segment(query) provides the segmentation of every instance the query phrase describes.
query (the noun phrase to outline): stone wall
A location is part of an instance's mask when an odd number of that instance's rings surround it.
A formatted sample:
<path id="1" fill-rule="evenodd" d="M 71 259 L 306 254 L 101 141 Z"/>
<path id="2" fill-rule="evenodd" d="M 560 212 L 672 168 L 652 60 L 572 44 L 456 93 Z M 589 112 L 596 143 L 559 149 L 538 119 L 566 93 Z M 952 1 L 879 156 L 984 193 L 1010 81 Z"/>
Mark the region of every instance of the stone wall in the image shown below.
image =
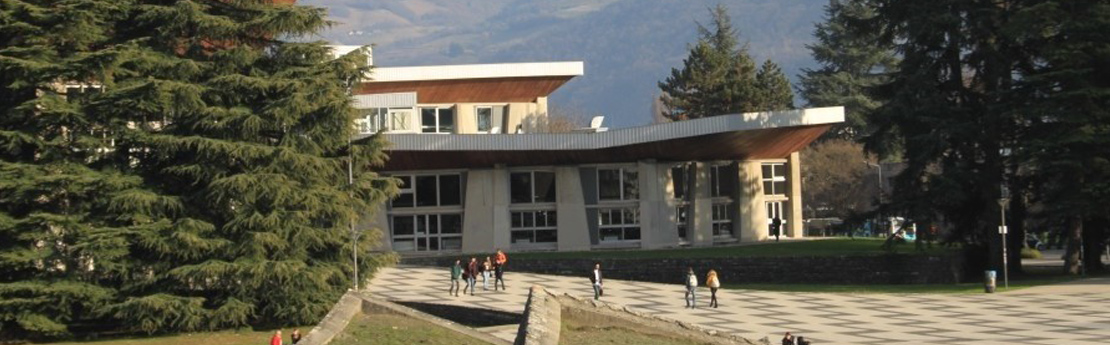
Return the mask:
<path id="1" fill-rule="evenodd" d="M 510 281 L 512 272 L 523 272 L 575 276 L 581 276 L 586 282 L 595 262 L 601 264 L 605 278 L 679 284 L 684 278 L 687 267 L 693 267 L 701 279 L 709 269 L 717 270 L 723 285 L 754 283 L 809 283 L 832 284 L 951 284 L 965 281 L 964 259 L 957 255 L 937 256 L 902 254 L 871 256 L 760 257 L 673 259 L 574 259 L 542 260 L 513 258 L 510 252 L 510 259 L 505 272 Z M 456 257 L 413 257 L 401 259 L 401 264 L 444 267 L 444 275 L 448 274 L 447 268 Z"/>
<path id="2" fill-rule="evenodd" d="M 561 306 L 555 297 L 539 286 L 533 286 L 530 290 L 529 297 L 526 303 L 522 322 L 520 323 L 514 345 L 559 345 L 561 322 Z"/>

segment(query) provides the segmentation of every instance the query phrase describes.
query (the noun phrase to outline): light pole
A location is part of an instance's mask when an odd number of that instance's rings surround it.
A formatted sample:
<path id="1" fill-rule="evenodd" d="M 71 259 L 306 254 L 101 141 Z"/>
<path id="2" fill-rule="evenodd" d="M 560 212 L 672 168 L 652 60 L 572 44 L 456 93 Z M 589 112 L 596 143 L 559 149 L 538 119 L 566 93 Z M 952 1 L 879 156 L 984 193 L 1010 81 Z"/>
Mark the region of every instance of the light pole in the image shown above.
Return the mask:
<path id="1" fill-rule="evenodd" d="M 1001 219 L 1001 226 L 999 227 L 999 231 L 1002 242 L 1002 254 L 1004 286 L 1008 290 L 1008 257 L 1007 238 L 1008 230 L 1006 225 L 1005 210 L 1010 199 L 1007 197 L 1002 197 L 998 199 L 998 204 L 1000 205 Z"/>
<path id="2" fill-rule="evenodd" d="M 883 182 L 881 161 L 877 161 L 877 164 L 873 164 L 864 160 L 865 165 L 877 167 L 878 171 L 878 197 L 877 218 L 876 227 L 878 232 L 878 227 L 880 227 L 882 223 L 882 218 L 881 209 L 883 202 Z"/>

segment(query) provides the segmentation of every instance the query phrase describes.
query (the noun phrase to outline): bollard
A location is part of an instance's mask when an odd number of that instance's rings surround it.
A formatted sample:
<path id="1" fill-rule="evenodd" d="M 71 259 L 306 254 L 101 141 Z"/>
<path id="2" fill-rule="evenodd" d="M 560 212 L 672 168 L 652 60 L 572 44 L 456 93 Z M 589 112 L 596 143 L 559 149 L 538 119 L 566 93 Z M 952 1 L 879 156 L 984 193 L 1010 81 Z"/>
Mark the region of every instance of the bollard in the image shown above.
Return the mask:
<path id="1" fill-rule="evenodd" d="M 985 270 L 984 282 L 985 292 L 987 293 L 991 293 L 995 292 L 996 288 L 996 280 L 997 276 L 996 271 L 992 270 Z"/>

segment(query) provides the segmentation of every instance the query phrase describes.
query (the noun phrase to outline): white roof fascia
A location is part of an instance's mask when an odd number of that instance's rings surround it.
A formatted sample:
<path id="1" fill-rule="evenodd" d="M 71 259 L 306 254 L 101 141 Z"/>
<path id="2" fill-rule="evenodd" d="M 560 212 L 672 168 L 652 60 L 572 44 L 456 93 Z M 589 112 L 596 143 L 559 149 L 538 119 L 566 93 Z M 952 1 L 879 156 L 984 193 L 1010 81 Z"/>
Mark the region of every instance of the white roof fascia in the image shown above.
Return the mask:
<path id="1" fill-rule="evenodd" d="M 592 133 L 522 134 L 385 134 L 385 138 L 392 143 L 390 151 L 479 151 L 484 150 L 499 151 L 562 150 L 592 150 L 729 132 L 843 123 L 844 119 L 844 106 L 724 115 Z M 369 136 L 361 134 L 358 138 Z"/>
<path id="2" fill-rule="evenodd" d="M 402 67 L 374 67 L 368 75 L 368 82 L 423 81 L 442 80 L 535 77 L 560 76 L 580 76 L 584 74 L 584 63 L 580 61 L 570 61 L 566 62 L 547 62 L 453 65 L 420 66 Z"/>

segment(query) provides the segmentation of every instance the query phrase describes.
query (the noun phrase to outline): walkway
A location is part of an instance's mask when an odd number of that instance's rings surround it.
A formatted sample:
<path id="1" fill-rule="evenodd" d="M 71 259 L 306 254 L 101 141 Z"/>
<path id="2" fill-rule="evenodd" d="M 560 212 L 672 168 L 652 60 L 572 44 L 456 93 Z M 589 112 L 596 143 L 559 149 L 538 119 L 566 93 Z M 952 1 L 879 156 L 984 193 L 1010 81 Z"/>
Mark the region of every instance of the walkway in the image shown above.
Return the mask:
<path id="1" fill-rule="evenodd" d="M 812 339 L 815 344 L 872 344 L 909 343 L 926 345 L 941 344 L 1105 344 L 1110 335 L 1110 280 L 1083 282 L 1081 287 L 1049 286 L 1002 294 L 950 295 L 934 294 L 846 294 L 769 292 L 746 290 L 722 290 L 719 299 L 720 308 L 684 309 L 682 285 L 607 280 L 604 301 L 627 306 L 639 311 L 698 324 L 704 327 L 730 332 L 755 340 L 768 336 L 775 344 L 785 331 Z M 446 268 L 398 267 L 385 269 L 376 275 L 369 288 L 370 293 L 391 300 L 436 303 L 486 308 L 519 313 L 523 311 L 529 285 L 539 284 L 554 292 L 593 297 L 587 277 L 570 277 L 506 272 L 509 290 L 500 292 L 482 291 L 480 279 L 476 296 L 449 297 L 447 293 Z M 511 340 L 515 332 L 502 327 L 494 335 Z M 700 290 L 698 303 L 703 306 L 708 302 L 708 290 Z"/>

